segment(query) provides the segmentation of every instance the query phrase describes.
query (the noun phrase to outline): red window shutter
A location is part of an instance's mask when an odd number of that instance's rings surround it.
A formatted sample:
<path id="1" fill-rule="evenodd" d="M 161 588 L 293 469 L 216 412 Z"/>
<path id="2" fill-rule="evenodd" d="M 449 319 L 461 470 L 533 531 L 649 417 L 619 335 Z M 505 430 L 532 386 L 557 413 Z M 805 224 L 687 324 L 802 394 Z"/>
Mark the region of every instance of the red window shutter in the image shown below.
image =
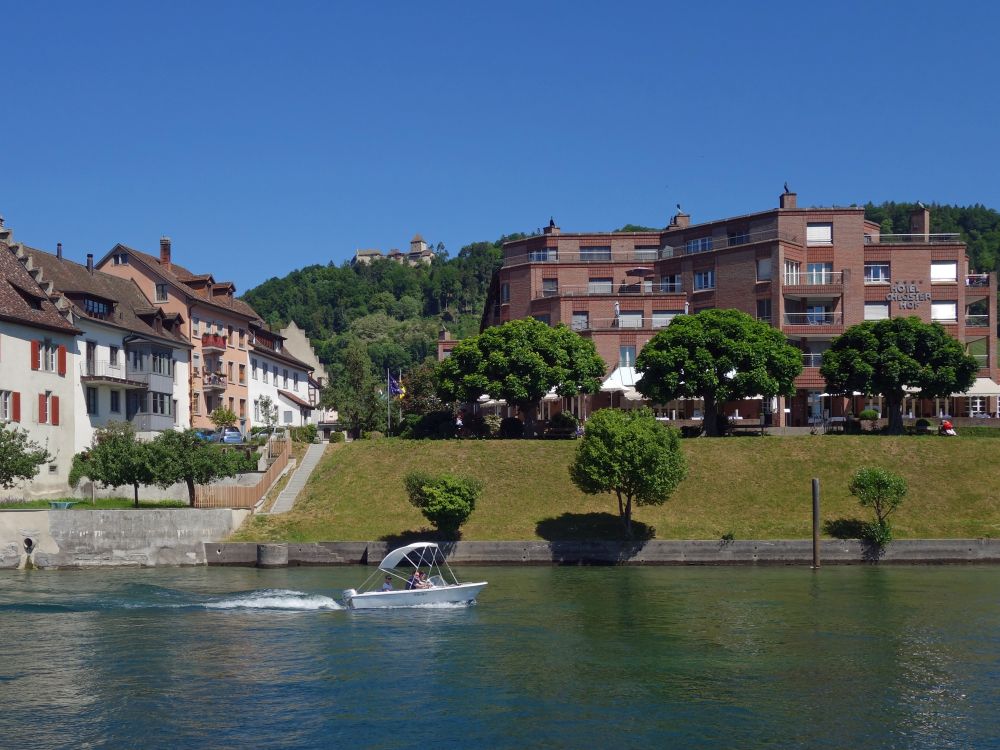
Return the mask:
<path id="1" fill-rule="evenodd" d="M 47 410 L 47 400 L 45 394 L 38 394 L 38 423 L 41 424 L 47 423 L 48 419 Z"/>
<path id="2" fill-rule="evenodd" d="M 41 342 L 32 339 L 31 344 L 31 370 L 40 370 L 40 348 Z"/>
<path id="3" fill-rule="evenodd" d="M 65 346 L 59 345 L 57 352 L 58 375 L 65 376 L 66 372 L 66 367 L 67 351 Z"/>
<path id="4" fill-rule="evenodd" d="M 20 392 L 12 392 L 12 402 L 13 422 L 21 422 L 20 407 Z"/>
<path id="5" fill-rule="evenodd" d="M 55 426 L 59 426 L 59 397 L 55 396 L 51 396 L 51 424 Z"/>

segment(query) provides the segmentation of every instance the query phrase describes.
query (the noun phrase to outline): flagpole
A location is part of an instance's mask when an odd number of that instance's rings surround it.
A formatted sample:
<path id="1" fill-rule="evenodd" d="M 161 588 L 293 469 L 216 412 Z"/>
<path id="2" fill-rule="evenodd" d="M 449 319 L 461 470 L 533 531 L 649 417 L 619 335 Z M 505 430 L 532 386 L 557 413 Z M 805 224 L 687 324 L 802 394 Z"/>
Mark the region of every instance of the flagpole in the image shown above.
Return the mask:
<path id="1" fill-rule="evenodd" d="M 402 401 L 403 395 L 401 391 L 399 398 L 399 406 L 398 419 L 397 424 L 402 424 Z M 398 368 L 398 385 L 402 391 L 402 385 L 401 368 Z"/>
<path id="2" fill-rule="evenodd" d="M 391 376 L 389 368 L 387 368 L 387 386 L 386 390 L 387 408 L 387 427 L 386 434 L 391 435 L 391 393 L 390 380 Z"/>

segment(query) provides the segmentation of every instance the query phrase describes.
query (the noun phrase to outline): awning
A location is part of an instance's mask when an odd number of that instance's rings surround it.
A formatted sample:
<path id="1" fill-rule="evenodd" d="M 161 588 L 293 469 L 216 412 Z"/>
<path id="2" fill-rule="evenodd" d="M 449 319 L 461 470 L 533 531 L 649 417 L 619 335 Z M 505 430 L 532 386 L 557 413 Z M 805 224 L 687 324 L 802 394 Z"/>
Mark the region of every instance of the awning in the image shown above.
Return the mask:
<path id="1" fill-rule="evenodd" d="M 438 545 L 430 542 L 417 542 L 392 551 L 379 563 L 379 568 L 383 570 L 391 570 L 409 556 L 411 564 L 423 563 L 425 565 L 434 561 L 438 554 Z"/>
<path id="2" fill-rule="evenodd" d="M 556 391 L 554 386 L 551 390 L 542 397 L 542 401 L 547 402 L 552 402 L 561 400 L 563 398 Z"/>
<path id="3" fill-rule="evenodd" d="M 601 385 L 600 390 L 604 392 L 623 392 L 629 390 L 634 390 L 636 383 L 643 377 L 632 367 L 619 366 L 615 369 Z"/>
<path id="4" fill-rule="evenodd" d="M 974 396 L 978 397 L 995 396 L 1000 396 L 1000 385 L 989 378 L 978 377 L 968 391 L 957 393 L 953 393 L 951 397 L 957 397 Z"/>

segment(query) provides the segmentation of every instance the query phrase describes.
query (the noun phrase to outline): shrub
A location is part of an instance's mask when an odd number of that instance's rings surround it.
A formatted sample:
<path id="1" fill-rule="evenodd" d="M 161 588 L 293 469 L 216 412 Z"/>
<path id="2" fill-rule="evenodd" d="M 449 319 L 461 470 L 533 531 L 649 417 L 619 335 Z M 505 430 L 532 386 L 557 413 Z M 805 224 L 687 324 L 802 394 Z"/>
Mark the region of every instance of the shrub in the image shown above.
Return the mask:
<path id="1" fill-rule="evenodd" d="M 377 431 L 373 430 L 363 432 L 362 439 L 367 440 L 376 440 L 381 439 L 385 437 L 384 433 Z"/>
<path id="2" fill-rule="evenodd" d="M 524 425 L 517 417 L 506 417 L 500 422 L 499 433 L 501 438 L 508 439 L 519 439 L 523 437 L 524 433 Z"/>
<path id="3" fill-rule="evenodd" d="M 464 422 L 465 431 L 477 438 L 484 438 L 488 436 L 488 429 L 483 416 L 479 414 L 474 414 L 466 418 Z"/>
<path id="4" fill-rule="evenodd" d="M 694 425 L 683 425 L 680 429 L 682 438 L 694 438 L 698 437 L 702 434 L 703 428 L 701 424 Z"/>
<path id="5" fill-rule="evenodd" d="M 329 442 L 334 443 L 339 443 L 346 442 L 346 434 L 342 431 L 333 431 L 330 435 Z"/>
<path id="6" fill-rule="evenodd" d="M 404 437 L 414 439 L 447 439 L 455 436 L 455 417 L 451 412 L 442 410 L 421 415 L 407 414 L 403 420 L 403 427 L 399 433 Z"/>
<path id="7" fill-rule="evenodd" d="M 491 438 L 495 438 L 500 434 L 501 422 L 502 422 L 501 418 L 497 415 L 490 414 L 483 418 L 487 431 L 487 436 Z"/>
<path id="8" fill-rule="evenodd" d="M 926 430 L 930 428 L 930 424 L 929 420 L 921 418 L 916 421 L 915 425 L 918 430 Z"/>
<path id="9" fill-rule="evenodd" d="M 880 467 L 861 467 L 853 476 L 849 486 L 850 493 L 857 497 L 862 507 L 871 507 L 875 514 L 875 521 L 865 524 L 862 531 L 862 537 L 878 547 L 882 547 L 893 539 L 888 517 L 901 503 L 908 490 L 906 482 L 901 476 Z"/>
<path id="10" fill-rule="evenodd" d="M 439 531 L 450 536 L 456 536 L 460 527 L 467 519 L 473 510 L 482 490 L 482 484 L 478 480 L 447 474 L 436 476 L 423 472 L 415 471 L 406 475 L 404 482 L 411 504 L 420 509 L 425 518 Z"/>
<path id="11" fill-rule="evenodd" d="M 578 425 L 578 420 L 571 412 L 565 411 L 560 411 L 551 418 L 548 423 L 550 428 L 561 429 L 570 429 L 575 430 Z"/>
<path id="12" fill-rule="evenodd" d="M 315 441 L 317 434 L 317 428 L 315 424 L 309 424 L 304 426 L 291 428 L 290 433 L 291 438 L 294 442 L 303 443 L 311 443 Z"/>
<path id="13" fill-rule="evenodd" d="M 874 431 L 877 427 L 877 423 L 880 417 L 879 413 L 873 409 L 864 409 L 859 415 L 859 419 L 863 421 L 870 421 L 870 430 Z"/>

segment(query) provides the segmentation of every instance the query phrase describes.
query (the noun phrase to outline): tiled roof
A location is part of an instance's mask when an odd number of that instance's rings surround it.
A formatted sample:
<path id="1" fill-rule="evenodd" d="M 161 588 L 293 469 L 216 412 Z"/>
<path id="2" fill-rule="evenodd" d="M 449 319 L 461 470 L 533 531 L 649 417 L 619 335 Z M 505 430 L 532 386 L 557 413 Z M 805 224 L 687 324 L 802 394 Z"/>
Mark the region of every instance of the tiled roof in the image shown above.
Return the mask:
<path id="1" fill-rule="evenodd" d="M 303 399 L 299 396 L 289 391 L 279 389 L 278 392 L 281 396 L 303 407 L 312 409 L 313 405 Z"/>
<path id="2" fill-rule="evenodd" d="M 12 246 L 5 242 L 0 242 L 0 319 L 70 334 L 82 333 L 66 320 L 15 254 Z"/>
<path id="3" fill-rule="evenodd" d="M 184 344 L 188 343 L 180 331 L 158 330 L 151 325 L 152 318 L 158 315 L 170 319 L 176 319 L 176 314 L 165 314 L 151 304 L 134 281 L 110 275 L 96 270 L 91 272 L 82 264 L 22 245 L 32 260 L 33 266 L 41 269 L 41 280 L 52 282 L 55 289 L 63 295 L 72 306 L 74 314 L 82 318 L 92 318 L 139 334 L 161 338 Z M 110 317 L 102 318 L 88 315 L 84 307 L 76 303 L 81 295 L 97 297 L 118 303 Z"/>
<path id="4" fill-rule="evenodd" d="M 207 280 L 212 274 L 204 274 L 198 275 L 175 263 L 171 262 L 169 268 L 161 264 L 159 258 L 127 246 L 119 244 L 116 248 L 120 248 L 140 260 L 167 280 L 186 290 L 189 298 L 203 304 L 216 307 L 255 320 L 262 319 L 250 305 L 238 298 L 225 296 L 205 296 L 188 286 L 186 282 L 196 280 Z M 105 258 L 109 257 L 116 250 L 114 248 Z"/>
<path id="5" fill-rule="evenodd" d="M 310 372 L 314 369 L 312 365 L 306 363 L 291 355 L 284 352 L 277 352 L 268 347 L 256 344 L 251 344 L 251 349 L 259 353 L 263 356 L 267 356 L 294 366 L 306 371 Z"/>

